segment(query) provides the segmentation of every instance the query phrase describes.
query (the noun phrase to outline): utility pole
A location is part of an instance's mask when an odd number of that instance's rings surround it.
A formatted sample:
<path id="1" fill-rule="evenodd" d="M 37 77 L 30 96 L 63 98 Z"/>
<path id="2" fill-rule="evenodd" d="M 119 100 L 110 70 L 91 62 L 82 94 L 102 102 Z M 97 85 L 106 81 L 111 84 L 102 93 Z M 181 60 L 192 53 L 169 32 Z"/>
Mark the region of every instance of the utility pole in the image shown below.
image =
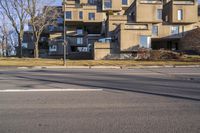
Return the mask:
<path id="1" fill-rule="evenodd" d="M 64 33 L 63 34 L 64 38 L 63 45 L 63 51 L 64 49 L 63 54 L 64 54 L 63 57 L 64 55 L 63 60 L 63 65 L 66 66 L 67 64 L 66 59 L 67 49 L 66 51 L 67 46 L 66 35 L 66 22 L 65 24 L 66 17 L 66 13 L 65 15 L 66 12 L 66 10 L 65 7 L 66 9 L 65 4 L 67 3 L 64 3 L 68 0 L 63 0 L 64 16 Z"/>

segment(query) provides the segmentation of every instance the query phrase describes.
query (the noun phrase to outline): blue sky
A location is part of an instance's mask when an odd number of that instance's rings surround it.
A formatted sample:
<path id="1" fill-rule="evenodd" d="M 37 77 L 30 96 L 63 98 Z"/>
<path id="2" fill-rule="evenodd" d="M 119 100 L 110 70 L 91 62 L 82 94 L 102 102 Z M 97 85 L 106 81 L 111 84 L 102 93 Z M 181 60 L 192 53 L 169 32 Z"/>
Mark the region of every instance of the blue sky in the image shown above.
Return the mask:
<path id="1" fill-rule="evenodd" d="M 61 5 L 62 1 L 63 0 L 54 0 L 56 1 L 55 4 L 57 5 Z"/>
<path id="2" fill-rule="evenodd" d="M 54 0 L 56 1 L 55 4 L 57 5 L 61 5 L 62 1 L 63 0 Z M 200 3 L 200 0 L 197 1 Z"/>

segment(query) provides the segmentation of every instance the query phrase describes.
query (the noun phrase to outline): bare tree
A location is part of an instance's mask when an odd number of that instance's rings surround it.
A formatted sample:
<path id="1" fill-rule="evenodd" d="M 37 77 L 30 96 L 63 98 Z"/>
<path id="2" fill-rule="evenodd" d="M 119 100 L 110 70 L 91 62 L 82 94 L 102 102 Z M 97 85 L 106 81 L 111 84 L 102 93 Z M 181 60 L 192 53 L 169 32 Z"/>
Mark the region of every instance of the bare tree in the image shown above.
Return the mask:
<path id="1" fill-rule="evenodd" d="M 18 38 L 18 42 L 19 52 L 20 50 L 19 55 L 20 59 L 22 56 L 22 43 L 24 32 L 24 28 L 26 23 L 27 17 L 27 11 L 26 13 L 25 8 L 27 5 L 25 0 L 0 0 L 0 7 L 2 11 L 7 17 L 10 21 L 12 25 L 12 26 L 17 34 Z"/>
<path id="2" fill-rule="evenodd" d="M 1 56 L 11 56 L 9 55 L 14 54 L 15 48 L 17 46 L 18 42 L 17 36 L 15 31 L 10 24 L 10 23 L 7 22 L 7 21 L 4 21 L 0 22 L 0 50 L 1 50 L 0 52 Z M 7 20 L 5 19 L 6 18 L 2 19 L 0 16 L 0 19 L 4 20 Z"/>
<path id="3" fill-rule="evenodd" d="M 3 20 L 0 24 L 0 36 L 1 52 L 2 56 L 7 56 L 9 55 L 10 43 L 9 45 L 10 41 L 11 31 L 10 26 L 5 20 L 6 20 L 6 16 L 0 11 L 0 19 L 4 20 L 4 22 Z"/>
<path id="4" fill-rule="evenodd" d="M 8 54 L 7 55 L 8 51 L 7 53 L 8 44 L 8 40 L 9 32 L 5 24 L 4 24 L 0 26 L 1 40 L 1 44 L 2 56 L 7 56 Z"/>
<path id="5" fill-rule="evenodd" d="M 59 13 L 56 6 L 45 6 L 47 3 L 43 0 L 27 0 L 27 6 L 26 10 L 29 15 L 29 19 L 30 18 L 29 24 L 32 28 L 34 44 L 34 56 L 35 58 L 39 58 L 39 42 L 41 35 L 46 28 L 51 25 L 52 26 L 56 26 L 57 22 L 56 21 L 59 15 Z"/>

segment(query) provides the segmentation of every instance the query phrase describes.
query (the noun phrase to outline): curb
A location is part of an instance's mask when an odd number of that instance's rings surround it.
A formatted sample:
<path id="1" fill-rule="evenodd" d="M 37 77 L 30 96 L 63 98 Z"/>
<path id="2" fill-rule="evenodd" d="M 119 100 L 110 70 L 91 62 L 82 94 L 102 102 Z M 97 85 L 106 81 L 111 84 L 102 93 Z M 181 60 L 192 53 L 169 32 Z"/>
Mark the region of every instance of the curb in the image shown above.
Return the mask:
<path id="1" fill-rule="evenodd" d="M 189 65 L 185 66 L 173 65 L 167 65 L 163 66 L 140 66 L 128 67 L 124 67 L 127 69 L 131 69 L 138 68 L 142 69 L 149 68 L 200 68 L 200 65 Z"/>
<path id="2" fill-rule="evenodd" d="M 43 66 L 27 67 L 17 67 L 17 69 L 138 69 L 153 68 L 200 68 L 200 65 L 189 65 L 185 66 L 171 65 L 167 65 L 165 66 L 134 66 L 130 67 L 122 66 Z"/>
<path id="3" fill-rule="evenodd" d="M 91 69 L 122 69 L 122 67 L 120 66 L 91 66 Z"/>

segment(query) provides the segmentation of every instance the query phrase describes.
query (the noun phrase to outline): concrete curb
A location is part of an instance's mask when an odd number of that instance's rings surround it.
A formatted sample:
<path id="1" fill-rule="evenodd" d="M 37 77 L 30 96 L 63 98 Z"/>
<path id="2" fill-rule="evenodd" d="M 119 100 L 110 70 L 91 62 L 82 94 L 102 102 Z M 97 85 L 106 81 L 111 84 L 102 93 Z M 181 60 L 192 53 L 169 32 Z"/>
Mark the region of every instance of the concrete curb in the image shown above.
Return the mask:
<path id="1" fill-rule="evenodd" d="M 150 68 L 200 68 L 200 65 L 189 65 L 185 66 L 175 65 L 166 65 L 164 66 L 141 66 L 127 67 L 124 68 L 128 69 L 141 68 L 141 69 Z"/>
<path id="2" fill-rule="evenodd" d="M 151 68 L 200 68 L 200 65 L 189 65 L 185 66 L 173 65 L 166 65 L 164 66 L 132 66 L 130 67 L 126 66 L 128 67 L 124 66 L 42 66 L 26 67 L 17 67 L 17 69 L 136 69 L 136 68 L 140 69 Z"/>
<path id="3" fill-rule="evenodd" d="M 122 69 L 122 67 L 120 66 L 91 66 L 92 69 Z"/>

